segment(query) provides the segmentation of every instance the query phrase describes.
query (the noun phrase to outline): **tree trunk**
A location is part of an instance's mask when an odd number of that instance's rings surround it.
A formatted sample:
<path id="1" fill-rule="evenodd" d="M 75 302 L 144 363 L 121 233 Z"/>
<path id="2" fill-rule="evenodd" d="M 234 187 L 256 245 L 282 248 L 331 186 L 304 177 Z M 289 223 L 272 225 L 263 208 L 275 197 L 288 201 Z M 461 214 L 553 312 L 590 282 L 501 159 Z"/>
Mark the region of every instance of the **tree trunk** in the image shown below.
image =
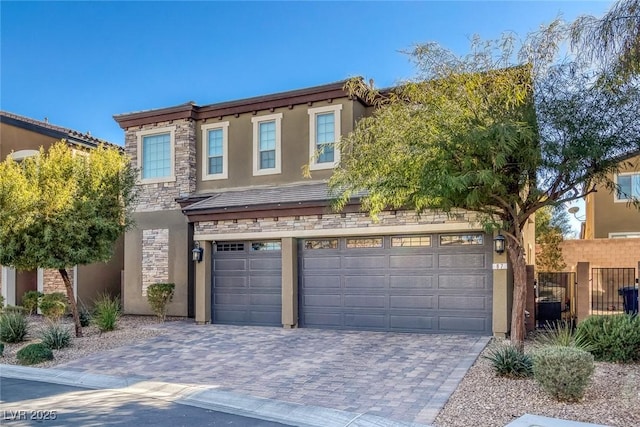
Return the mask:
<path id="1" fill-rule="evenodd" d="M 512 344 L 522 352 L 524 349 L 524 341 L 526 333 L 525 322 L 526 296 L 526 265 L 524 249 L 519 239 L 516 240 L 509 236 L 507 244 L 507 253 L 512 264 L 514 279 L 513 300 L 512 307 L 511 336 L 510 336 Z"/>
<path id="2" fill-rule="evenodd" d="M 62 278 L 67 292 L 67 295 L 71 308 L 75 326 L 75 331 L 76 337 L 82 337 L 82 327 L 80 321 L 78 310 L 74 294 L 73 286 L 70 280 L 66 269 L 59 269 Z"/>

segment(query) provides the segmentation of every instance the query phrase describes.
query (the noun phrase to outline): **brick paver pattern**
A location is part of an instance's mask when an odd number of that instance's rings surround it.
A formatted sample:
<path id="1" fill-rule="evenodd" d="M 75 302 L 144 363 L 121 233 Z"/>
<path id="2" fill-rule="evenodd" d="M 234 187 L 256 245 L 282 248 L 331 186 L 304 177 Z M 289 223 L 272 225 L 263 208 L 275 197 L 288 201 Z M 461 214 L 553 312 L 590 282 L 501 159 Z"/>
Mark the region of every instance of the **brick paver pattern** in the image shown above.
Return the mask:
<path id="1" fill-rule="evenodd" d="M 459 335 L 439 335 L 305 329 L 286 330 L 277 328 L 218 325 L 197 325 L 185 322 L 171 322 L 161 326 L 167 330 L 165 334 L 140 343 L 94 354 L 59 366 L 59 368 L 122 376 L 133 376 L 160 381 L 185 384 L 205 384 L 218 389 L 278 400 L 376 415 L 402 421 L 431 423 L 468 368 L 487 342 L 487 337 Z"/>

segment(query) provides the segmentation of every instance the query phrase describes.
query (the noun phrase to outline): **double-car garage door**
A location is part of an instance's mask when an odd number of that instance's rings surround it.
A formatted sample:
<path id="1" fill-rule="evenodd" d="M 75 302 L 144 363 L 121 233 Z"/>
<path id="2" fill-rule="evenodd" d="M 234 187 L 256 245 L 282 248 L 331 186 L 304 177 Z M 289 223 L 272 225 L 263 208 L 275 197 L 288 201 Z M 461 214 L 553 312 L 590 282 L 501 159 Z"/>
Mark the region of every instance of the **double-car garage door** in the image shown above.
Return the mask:
<path id="1" fill-rule="evenodd" d="M 299 324 L 303 327 L 414 332 L 491 334 L 492 299 L 491 244 L 483 233 L 462 234 L 445 234 L 299 239 Z M 279 242 L 236 242 L 218 244 L 214 254 L 213 321 L 219 323 L 280 325 L 281 257 Z M 230 250 L 234 245 L 241 245 L 242 250 Z"/>

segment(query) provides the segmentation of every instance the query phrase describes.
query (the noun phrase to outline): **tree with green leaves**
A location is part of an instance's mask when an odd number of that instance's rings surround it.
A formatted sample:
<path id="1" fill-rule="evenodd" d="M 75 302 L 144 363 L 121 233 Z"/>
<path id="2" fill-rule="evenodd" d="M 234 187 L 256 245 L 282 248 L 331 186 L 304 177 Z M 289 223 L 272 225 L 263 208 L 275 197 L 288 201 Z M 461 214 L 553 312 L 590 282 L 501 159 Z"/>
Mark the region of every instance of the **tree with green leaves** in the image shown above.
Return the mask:
<path id="1" fill-rule="evenodd" d="M 511 340 L 521 349 L 525 338 L 524 318 L 526 295 L 526 263 L 523 230 L 529 218 L 545 206 L 562 204 L 584 197 L 602 183 L 612 190 L 617 186 L 610 176 L 620 169 L 621 158 L 640 149 L 640 98 L 637 78 L 621 82 L 608 75 L 596 74 L 591 64 L 578 58 L 559 60 L 564 36 L 561 25 L 557 23 L 528 37 L 518 45 L 512 34 L 495 41 L 484 41 L 474 37 L 469 54 L 459 56 L 435 43 L 420 44 L 410 54 L 419 69 L 416 78 L 387 90 L 377 90 L 360 78 L 351 79 L 345 86 L 349 94 L 369 101 L 376 107 L 371 116 L 360 119 L 354 131 L 340 141 L 341 163 L 329 182 L 338 210 L 364 190 L 361 207 L 373 216 L 386 209 L 414 208 L 419 212 L 431 210 L 450 212 L 461 209 L 476 214 L 476 220 L 488 232 L 499 231 L 507 237 L 507 251 L 514 277 L 511 331 Z"/>
<path id="2" fill-rule="evenodd" d="M 38 155 L 18 162 L 9 157 L 0 163 L 0 264 L 23 270 L 33 270 L 39 268 L 57 269 L 63 280 L 75 323 L 76 336 L 83 336 L 72 284 L 66 269 L 71 266 L 107 261 L 111 258 L 114 243 L 124 231 L 132 225 L 132 206 L 135 196 L 135 170 L 131 167 L 129 159 L 117 148 L 102 145 L 87 152 L 74 150 L 62 141 L 55 144 L 46 152 L 42 149 Z"/>
<path id="3" fill-rule="evenodd" d="M 567 212 L 562 207 L 544 206 L 535 213 L 535 238 L 537 247 L 536 256 L 536 267 L 538 271 L 547 272 L 554 272 L 563 271 L 566 266 L 563 259 L 562 249 L 560 246 L 565 236 L 572 234 L 572 230 Z"/>

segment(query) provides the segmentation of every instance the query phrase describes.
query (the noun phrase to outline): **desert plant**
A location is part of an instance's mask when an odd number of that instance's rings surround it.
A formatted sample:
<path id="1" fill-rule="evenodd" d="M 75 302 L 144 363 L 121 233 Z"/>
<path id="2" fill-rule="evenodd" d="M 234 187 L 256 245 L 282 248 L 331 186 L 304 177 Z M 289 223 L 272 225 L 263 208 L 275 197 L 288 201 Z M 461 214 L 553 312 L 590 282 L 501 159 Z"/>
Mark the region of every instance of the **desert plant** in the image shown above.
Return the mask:
<path id="1" fill-rule="evenodd" d="M 120 316 L 120 306 L 119 299 L 112 297 L 107 293 L 102 293 L 94 302 L 94 311 L 92 321 L 101 332 L 111 331 L 115 329 L 118 320 Z"/>
<path id="2" fill-rule="evenodd" d="M 619 314 L 621 315 L 597 316 L 591 316 L 578 324 L 576 334 L 591 345 L 591 351 L 596 360 L 602 361 L 619 362 L 629 363 L 635 361 L 640 361 L 640 316 L 628 314 Z"/>
<path id="3" fill-rule="evenodd" d="M 39 300 L 44 294 L 40 292 L 36 291 L 28 291 L 23 294 L 22 300 L 22 304 L 24 308 L 28 315 L 31 315 L 37 312 Z"/>
<path id="4" fill-rule="evenodd" d="M 42 330 L 39 336 L 43 344 L 49 348 L 58 350 L 66 347 L 70 345 L 71 339 L 71 331 L 66 327 L 58 323 L 50 323 L 46 328 Z"/>
<path id="5" fill-rule="evenodd" d="M 50 348 L 45 345 L 41 343 L 34 343 L 26 346 L 19 350 L 16 355 L 19 362 L 23 365 L 31 365 L 43 362 L 49 360 L 53 360 L 53 354 Z"/>
<path id="6" fill-rule="evenodd" d="M 499 345 L 489 350 L 488 354 L 484 358 L 490 361 L 495 372 L 499 376 L 514 378 L 528 377 L 532 375 L 532 361 L 529 355 L 521 352 L 515 347 L 511 345 Z"/>
<path id="7" fill-rule="evenodd" d="M 82 305 L 79 310 L 79 317 L 80 323 L 82 327 L 88 327 L 91 322 L 91 314 L 89 310 L 83 305 Z"/>
<path id="8" fill-rule="evenodd" d="M 7 305 L 4 309 L 3 313 L 14 313 L 23 314 L 25 313 L 25 309 L 21 306 L 17 306 Z"/>
<path id="9" fill-rule="evenodd" d="M 171 283 L 157 283 L 150 285 L 147 289 L 147 298 L 152 310 L 161 320 L 163 323 L 165 320 L 169 302 L 171 302 L 174 295 L 175 284 Z"/>
<path id="10" fill-rule="evenodd" d="M 67 299 L 66 295 L 60 292 L 55 292 L 50 294 L 46 294 L 41 297 L 39 301 L 40 310 L 44 316 L 53 321 L 57 321 L 65 314 L 67 307 Z"/>
<path id="11" fill-rule="evenodd" d="M 0 317 L 0 341 L 4 342 L 13 343 L 24 341 L 28 331 L 28 321 L 22 312 L 4 312 Z"/>
<path id="12" fill-rule="evenodd" d="M 575 347 L 590 352 L 593 347 L 591 343 L 585 339 L 584 335 L 576 333 L 573 322 L 569 321 L 559 321 L 557 322 L 547 322 L 544 328 L 535 338 L 535 344 L 540 347 L 545 346 L 558 346 Z"/>
<path id="13" fill-rule="evenodd" d="M 582 398 L 595 368 L 593 355 L 586 351 L 571 346 L 549 346 L 538 349 L 533 356 L 533 371 L 534 377 L 544 390 L 559 401 L 576 401 Z"/>

